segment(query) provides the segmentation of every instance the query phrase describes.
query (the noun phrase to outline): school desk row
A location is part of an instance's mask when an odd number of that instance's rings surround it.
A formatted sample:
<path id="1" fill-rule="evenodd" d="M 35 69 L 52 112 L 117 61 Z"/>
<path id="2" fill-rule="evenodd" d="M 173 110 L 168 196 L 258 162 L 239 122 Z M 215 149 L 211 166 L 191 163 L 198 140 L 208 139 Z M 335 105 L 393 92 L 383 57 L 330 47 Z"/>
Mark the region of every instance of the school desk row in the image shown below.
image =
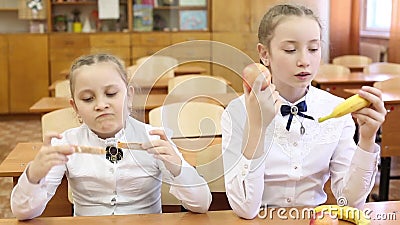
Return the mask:
<path id="1" fill-rule="evenodd" d="M 153 109 L 160 106 L 171 103 L 192 101 L 192 100 L 196 99 L 196 101 L 200 100 L 202 101 L 215 103 L 225 107 L 232 100 L 236 98 L 243 93 L 236 93 L 232 92 L 230 93 L 215 94 L 199 95 L 174 95 L 174 96 L 166 94 L 137 95 L 134 97 L 133 106 L 134 109 L 140 111 L 144 111 L 144 121 L 148 123 L 148 112 Z M 43 97 L 30 107 L 29 111 L 31 112 L 44 114 L 55 110 L 70 107 L 69 98 L 61 97 Z"/>
<path id="2" fill-rule="evenodd" d="M 383 90 L 383 99 L 385 102 L 385 106 L 388 112 L 386 119 L 382 127 L 382 133 L 381 171 L 379 191 L 379 200 L 387 200 L 389 187 L 391 156 L 400 156 L 400 128 L 400 122 L 398 118 L 400 118 L 400 89 L 392 89 L 390 90 Z M 327 77 L 320 75 L 314 79 L 313 84 L 320 88 L 342 97 L 346 98 L 354 94 L 356 90 L 365 85 L 370 86 L 377 81 L 382 81 L 396 77 L 399 75 L 383 74 L 373 74 L 353 73 L 348 76 L 333 76 Z M 139 108 L 144 106 L 145 116 L 153 108 L 169 103 L 185 101 L 193 97 L 189 95 L 181 96 L 169 96 L 166 94 L 151 94 L 148 96 L 139 96 L 135 102 Z M 47 97 L 40 100 L 29 109 L 33 112 L 45 113 L 62 108 L 69 107 L 68 99 L 64 98 L 55 98 Z M 231 101 L 242 93 L 228 93 L 226 94 L 209 94 L 207 99 L 212 99 L 219 102 L 222 106 L 226 106 Z M 145 121 L 148 121 L 146 116 Z M 353 92 L 349 91 L 351 88 Z"/>
<path id="3" fill-rule="evenodd" d="M 27 142 L 25 143 L 18 143 L 15 147 L 0 164 L 0 177 L 12 177 L 14 186 L 15 185 L 29 162 L 33 160 L 43 143 L 35 142 Z M 210 150 L 219 151 L 214 153 L 219 155 L 222 150 L 218 149 L 221 145 L 221 136 L 217 136 L 213 137 L 178 138 L 173 140 L 187 162 L 193 166 L 204 164 L 204 158 L 200 158 L 201 156 L 197 153 L 209 146 L 217 147 Z M 66 178 L 64 177 L 55 194 L 48 204 L 42 216 L 67 216 L 72 215 L 72 206 L 68 199 L 68 186 Z M 210 208 L 217 209 L 230 209 L 229 205 L 228 205 L 225 193 L 220 191 L 221 187 L 213 193 L 213 198 L 218 199 L 219 202 L 214 201 Z M 176 207 L 172 206 L 163 206 L 163 210 L 168 209 L 175 211 Z"/>
<path id="4" fill-rule="evenodd" d="M 140 91 L 143 93 L 158 94 L 167 94 L 168 92 L 168 83 L 170 78 L 171 80 L 171 77 L 162 77 L 155 82 L 146 80 L 142 81 L 136 80 L 136 84 L 140 87 Z M 175 77 L 179 76 L 190 75 L 200 75 L 205 72 L 205 69 L 200 67 L 192 66 L 182 66 L 177 68 L 174 72 Z M 51 84 L 48 88 L 48 89 L 52 94 L 55 90 L 57 82 L 58 83 L 64 80 L 57 80 Z M 233 85 L 232 84 L 231 82 L 227 80 L 222 77 L 216 76 L 219 80 L 220 79 L 225 82 L 229 86 Z M 209 75 L 205 75 L 203 76 L 207 76 Z M 68 72 L 63 72 L 66 73 Z"/>
<path id="5" fill-rule="evenodd" d="M 374 82 L 387 80 L 396 77 L 396 75 L 388 74 L 365 74 L 357 72 L 345 76 L 341 75 L 333 76 L 328 76 L 318 75 L 313 81 L 313 85 L 330 92 L 338 96 L 345 98 L 349 97 L 351 94 L 344 91 L 344 89 L 354 89 L 359 88 L 364 85 L 372 86 Z M 162 79 L 154 84 L 148 85 L 152 90 L 146 103 L 145 108 L 148 110 L 155 107 L 159 106 L 167 96 L 167 89 L 168 79 Z M 68 101 L 61 99 L 44 97 L 30 107 L 30 111 L 33 112 L 45 113 L 57 109 L 63 108 L 69 106 Z M 217 97 L 217 99 L 222 98 L 222 102 L 225 100 L 230 100 L 230 97 L 222 97 L 223 95 Z M 226 94 L 231 97 L 238 96 L 233 93 Z M 162 96 L 153 96 L 153 94 L 162 94 Z"/>
<path id="6" fill-rule="evenodd" d="M 153 214 L 139 215 L 107 216 L 85 217 L 45 217 L 37 218 L 27 221 L 19 221 L 15 219 L 0 219 L 0 225 L 38 224 L 43 225 L 59 225 L 82 224 L 90 225 L 139 224 L 153 225 L 161 223 L 165 225 L 185 225 L 189 224 L 194 225 L 218 225 L 222 224 L 237 225 L 287 225 L 291 224 L 302 225 L 307 225 L 311 223 L 306 209 L 302 208 L 282 208 L 276 209 L 268 208 L 264 211 L 268 214 L 261 214 L 253 220 L 248 220 L 242 219 L 235 215 L 233 211 L 229 210 L 219 211 L 210 211 L 204 214 L 197 214 L 188 212 L 180 213 L 171 213 Z M 392 201 L 388 202 L 373 202 L 365 204 L 364 211 L 368 214 L 371 219 L 371 225 L 397 225 L 400 221 L 400 201 Z M 348 224 L 353 224 L 343 220 L 339 220 L 339 225 Z"/>

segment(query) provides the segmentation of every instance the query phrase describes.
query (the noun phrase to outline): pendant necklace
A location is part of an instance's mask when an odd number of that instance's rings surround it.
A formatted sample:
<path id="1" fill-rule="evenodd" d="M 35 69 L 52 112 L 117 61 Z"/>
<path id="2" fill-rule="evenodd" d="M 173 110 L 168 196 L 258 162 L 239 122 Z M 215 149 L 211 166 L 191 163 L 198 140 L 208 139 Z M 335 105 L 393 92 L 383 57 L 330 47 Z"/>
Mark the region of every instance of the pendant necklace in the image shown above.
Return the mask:
<path id="1" fill-rule="evenodd" d="M 301 121 L 298 115 L 298 111 L 299 111 L 296 105 L 292 105 L 289 101 L 287 101 L 290 106 L 291 104 L 291 108 L 290 110 L 293 115 L 300 123 L 300 134 L 303 135 L 305 134 L 305 127 L 303 126 L 304 116 Z M 306 98 L 303 100 L 306 101 Z"/>
<path id="2" fill-rule="evenodd" d="M 297 116 L 296 114 L 297 121 L 298 120 L 299 121 L 301 125 L 300 128 L 300 134 L 303 135 L 304 135 L 305 131 L 305 127 L 303 125 L 304 117 L 301 122 L 300 120 Z"/>

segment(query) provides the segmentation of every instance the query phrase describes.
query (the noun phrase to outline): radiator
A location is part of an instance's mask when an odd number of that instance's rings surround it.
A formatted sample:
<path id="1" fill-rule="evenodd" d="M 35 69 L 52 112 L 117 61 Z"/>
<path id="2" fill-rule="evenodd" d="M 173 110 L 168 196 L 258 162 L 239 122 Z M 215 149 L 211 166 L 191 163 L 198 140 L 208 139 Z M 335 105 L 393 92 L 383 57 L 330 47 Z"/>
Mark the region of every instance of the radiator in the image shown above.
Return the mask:
<path id="1" fill-rule="evenodd" d="M 376 44 L 364 42 L 361 42 L 360 45 L 360 55 L 362 55 L 367 56 L 371 58 L 373 62 L 383 62 L 387 61 L 387 47 L 383 45 Z"/>

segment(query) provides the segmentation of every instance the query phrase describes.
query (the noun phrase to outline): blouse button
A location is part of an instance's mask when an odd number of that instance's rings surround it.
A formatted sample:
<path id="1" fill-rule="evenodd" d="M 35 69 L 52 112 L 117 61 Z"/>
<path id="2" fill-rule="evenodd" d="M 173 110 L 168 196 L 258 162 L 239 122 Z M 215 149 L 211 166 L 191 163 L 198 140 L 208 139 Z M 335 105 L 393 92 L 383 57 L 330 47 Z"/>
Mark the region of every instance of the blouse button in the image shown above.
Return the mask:
<path id="1" fill-rule="evenodd" d="M 115 196 L 111 201 L 111 205 L 113 206 L 117 203 L 116 202 Z"/>
<path id="2" fill-rule="evenodd" d="M 289 204 L 291 202 L 291 198 L 287 198 L 286 200 Z"/>
<path id="3" fill-rule="evenodd" d="M 294 169 L 297 170 L 299 168 L 296 166 L 294 166 Z"/>
<path id="4" fill-rule="evenodd" d="M 244 167 L 244 169 L 248 169 L 248 164 L 245 164 Z"/>
<path id="5" fill-rule="evenodd" d="M 299 143 L 295 142 L 292 144 L 296 147 L 298 144 Z"/>
<path id="6" fill-rule="evenodd" d="M 109 169 L 110 173 L 114 173 L 114 169 L 112 168 Z"/>
<path id="7" fill-rule="evenodd" d="M 246 174 L 246 172 L 244 171 L 242 171 L 242 176 L 245 176 Z"/>

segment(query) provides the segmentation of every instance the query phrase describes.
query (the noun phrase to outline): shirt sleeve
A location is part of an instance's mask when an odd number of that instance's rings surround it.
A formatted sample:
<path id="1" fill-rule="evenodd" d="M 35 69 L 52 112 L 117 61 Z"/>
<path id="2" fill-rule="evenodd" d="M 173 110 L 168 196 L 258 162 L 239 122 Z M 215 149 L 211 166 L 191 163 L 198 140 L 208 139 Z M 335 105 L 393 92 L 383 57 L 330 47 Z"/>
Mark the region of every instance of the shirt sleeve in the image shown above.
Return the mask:
<path id="1" fill-rule="evenodd" d="M 46 177 L 40 180 L 39 184 L 33 184 L 28 180 L 26 172 L 30 164 L 28 166 L 20 177 L 17 184 L 13 189 L 11 195 L 11 209 L 14 215 L 17 219 L 22 220 L 31 219 L 40 216 L 43 212 L 48 202 L 54 195 L 59 184 L 60 184 L 65 171 L 65 165 L 53 167 Z"/>
<path id="2" fill-rule="evenodd" d="M 334 154 L 333 154 L 330 165 L 331 179 L 331 187 L 336 199 L 342 201 L 343 203 L 353 207 L 362 208 L 368 195 L 371 191 L 374 185 L 376 176 L 378 169 L 378 161 L 380 154 L 380 147 L 375 143 L 375 151 L 371 153 L 363 150 L 356 145 L 353 140 L 354 128 L 354 123 L 350 116 L 349 116 L 347 120 L 340 139 Z"/>
<path id="3" fill-rule="evenodd" d="M 246 117 L 242 107 L 238 106 L 238 104 L 230 105 L 227 107 L 222 116 L 221 122 L 222 128 L 222 144 L 224 171 L 226 192 L 230 205 L 235 213 L 242 218 L 251 219 L 255 217 L 258 213 L 261 205 L 264 188 L 265 155 L 255 160 L 248 160 L 242 155 L 243 125 L 244 121 L 246 121 Z"/>
<path id="4" fill-rule="evenodd" d="M 176 197 L 181 203 L 184 208 L 192 212 L 200 213 L 204 213 L 208 211 L 210 205 L 212 200 L 212 196 L 209 188 L 207 183 L 198 173 L 193 166 L 192 166 L 187 162 L 185 160 L 173 142 L 169 138 L 169 140 L 177 154 L 179 155 L 182 161 L 181 172 L 177 177 L 173 176 L 170 171 L 166 169 L 162 161 L 159 159 L 159 166 L 163 175 L 163 181 L 170 183 L 170 193 Z"/>
<path id="5" fill-rule="evenodd" d="M 33 184 L 28 180 L 26 172 L 31 163 L 29 163 L 27 167 L 23 173 L 20 177 L 17 184 L 13 189 L 11 195 L 10 201 L 11 205 L 11 209 L 14 215 L 17 219 L 22 220 L 31 219 L 40 216 L 43 212 L 46 206 L 49 201 L 54 195 L 58 186 L 59 186 L 61 182 L 66 170 L 66 166 L 62 165 L 54 166 L 44 178 L 40 180 L 39 184 Z M 53 139 L 52 141 L 52 145 L 60 145 L 64 142 L 63 140 Z"/>

